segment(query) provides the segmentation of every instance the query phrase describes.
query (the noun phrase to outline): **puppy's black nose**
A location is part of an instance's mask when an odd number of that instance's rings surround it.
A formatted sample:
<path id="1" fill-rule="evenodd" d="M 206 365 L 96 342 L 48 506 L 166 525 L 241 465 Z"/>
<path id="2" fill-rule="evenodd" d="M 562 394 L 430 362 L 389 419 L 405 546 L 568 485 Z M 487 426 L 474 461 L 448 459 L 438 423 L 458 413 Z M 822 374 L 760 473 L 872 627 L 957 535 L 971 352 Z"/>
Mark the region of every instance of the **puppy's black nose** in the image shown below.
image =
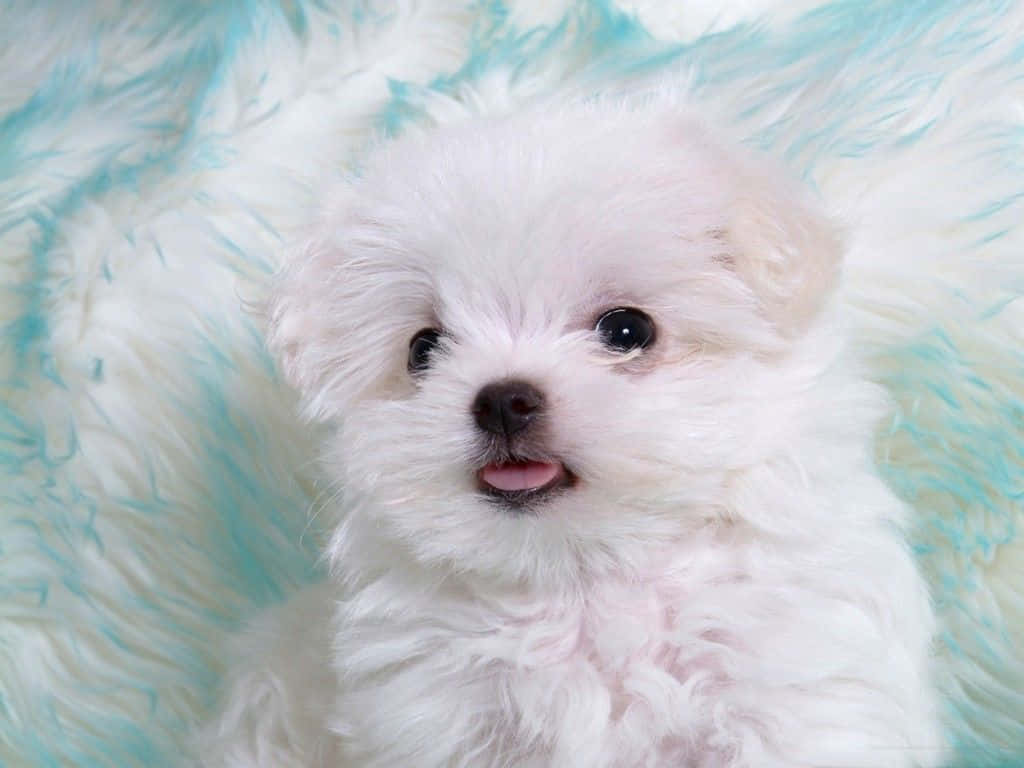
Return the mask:
<path id="1" fill-rule="evenodd" d="M 483 431 L 498 435 L 510 436 L 524 429 L 540 412 L 544 402 L 543 394 L 533 385 L 521 380 L 507 380 L 489 384 L 480 390 L 473 403 L 472 410 L 476 423 Z"/>

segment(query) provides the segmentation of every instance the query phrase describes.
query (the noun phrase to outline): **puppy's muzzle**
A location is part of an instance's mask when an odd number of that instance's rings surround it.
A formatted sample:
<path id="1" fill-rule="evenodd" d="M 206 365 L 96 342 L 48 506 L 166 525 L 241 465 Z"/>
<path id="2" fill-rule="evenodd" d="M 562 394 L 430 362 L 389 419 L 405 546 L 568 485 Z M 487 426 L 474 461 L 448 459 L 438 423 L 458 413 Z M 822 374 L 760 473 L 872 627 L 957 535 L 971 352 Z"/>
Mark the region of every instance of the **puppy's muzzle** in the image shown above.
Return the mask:
<path id="1" fill-rule="evenodd" d="M 542 413 L 544 405 L 544 394 L 530 383 L 522 380 L 504 380 L 486 385 L 479 391 L 472 405 L 472 412 L 477 426 L 486 433 L 508 438 L 526 428 Z"/>

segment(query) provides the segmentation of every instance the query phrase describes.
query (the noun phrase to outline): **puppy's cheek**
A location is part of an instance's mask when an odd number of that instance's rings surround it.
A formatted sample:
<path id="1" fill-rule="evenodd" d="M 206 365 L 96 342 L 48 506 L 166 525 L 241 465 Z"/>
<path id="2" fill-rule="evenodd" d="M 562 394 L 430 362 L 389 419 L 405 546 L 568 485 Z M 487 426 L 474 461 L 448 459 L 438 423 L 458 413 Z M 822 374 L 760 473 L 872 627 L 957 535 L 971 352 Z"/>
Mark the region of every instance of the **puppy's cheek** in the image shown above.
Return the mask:
<path id="1" fill-rule="evenodd" d="M 443 498 L 472 490 L 467 458 L 473 451 L 472 441 L 468 440 L 456 414 L 435 407 L 430 408 L 416 398 L 402 401 L 363 403 L 345 418 L 337 438 L 341 468 L 348 488 L 384 502 L 396 503 L 406 496 L 427 500 Z"/>
<path id="2" fill-rule="evenodd" d="M 673 370 L 663 370 L 640 376 L 606 370 L 603 377 L 579 388 L 565 381 L 564 405 L 558 425 L 559 439 L 568 447 L 567 458 L 581 477 L 580 490 L 594 490 L 593 504 L 608 503 L 647 508 L 661 499 L 670 499 L 677 504 L 700 504 L 714 497 L 721 485 L 731 455 L 736 454 L 740 437 L 735 429 L 726 425 L 727 415 L 708 397 L 715 386 Z"/>

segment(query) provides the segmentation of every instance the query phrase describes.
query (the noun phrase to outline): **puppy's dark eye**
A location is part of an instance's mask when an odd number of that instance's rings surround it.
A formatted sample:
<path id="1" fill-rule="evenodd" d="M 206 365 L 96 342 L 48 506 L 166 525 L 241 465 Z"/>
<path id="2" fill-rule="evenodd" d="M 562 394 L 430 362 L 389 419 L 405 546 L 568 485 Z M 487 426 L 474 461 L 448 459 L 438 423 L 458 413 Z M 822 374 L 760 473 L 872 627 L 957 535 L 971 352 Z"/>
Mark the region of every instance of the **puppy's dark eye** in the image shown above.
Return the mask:
<path id="1" fill-rule="evenodd" d="M 595 329 L 600 335 L 605 346 L 617 352 L 627 352 L 637 349 L 645 349 L 653 343 L 655 338 L 655 327 L 650 317 L 641 311 L 633 308 L 616 308 L 605 313 L 597 321 Z"/>
<path id="2" fill-rule="evenodd" d="M 428 328 L 419 331 L 411 338 L 407 363 L 409 372 L 413 374 L 422 372 L 429 368 L 431 355 L 439 343 L 441 335 L 437 329 Z"/>

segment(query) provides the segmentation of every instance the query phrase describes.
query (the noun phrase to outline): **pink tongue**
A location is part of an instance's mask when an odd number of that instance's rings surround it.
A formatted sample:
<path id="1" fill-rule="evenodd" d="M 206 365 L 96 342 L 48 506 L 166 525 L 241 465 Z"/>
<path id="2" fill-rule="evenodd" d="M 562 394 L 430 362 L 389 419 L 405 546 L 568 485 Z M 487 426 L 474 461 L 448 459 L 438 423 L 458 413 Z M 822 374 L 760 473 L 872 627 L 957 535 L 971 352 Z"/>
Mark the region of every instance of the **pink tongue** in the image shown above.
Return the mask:
<path id="1" fill-rule="evenodd" d="M 481 471 L 481 480 L 496 489 L 503 491 L 520 491 L 537 489 L 547 484 L 556 478 L 561 471 L 560 464 L 536 462 L 520 462 L 505 464 L 488 464 Z"/>

